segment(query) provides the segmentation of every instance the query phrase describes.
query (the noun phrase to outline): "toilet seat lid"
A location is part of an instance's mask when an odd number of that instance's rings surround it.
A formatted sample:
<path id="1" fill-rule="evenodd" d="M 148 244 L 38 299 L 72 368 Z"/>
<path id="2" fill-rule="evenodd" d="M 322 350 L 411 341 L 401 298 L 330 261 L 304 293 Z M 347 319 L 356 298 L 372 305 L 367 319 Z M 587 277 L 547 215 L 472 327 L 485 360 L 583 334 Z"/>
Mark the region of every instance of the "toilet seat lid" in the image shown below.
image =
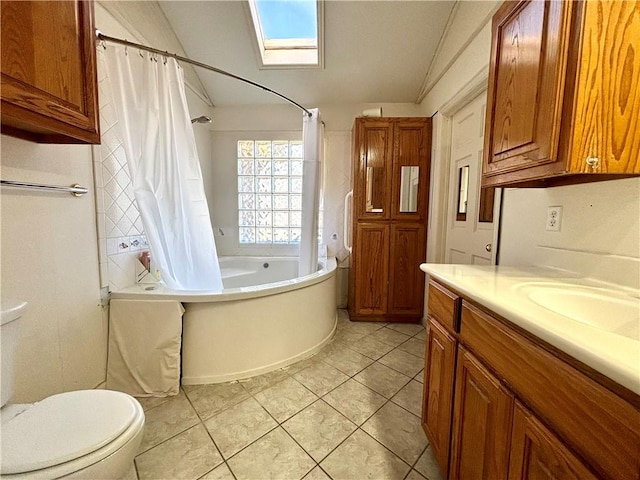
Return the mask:
<path id="1" fill-rule="evenodd" d="M 1 474 L 21 473 L 50 467 L 73 460 L 93 452 L 108 444 L 121 435 L 134 421 L 137 409 L 135 399 L 124 393 L 105 390 L 82 390 L 54 395 L 43 400 L 16 417 L 2 425 L 1 446 Z"/>

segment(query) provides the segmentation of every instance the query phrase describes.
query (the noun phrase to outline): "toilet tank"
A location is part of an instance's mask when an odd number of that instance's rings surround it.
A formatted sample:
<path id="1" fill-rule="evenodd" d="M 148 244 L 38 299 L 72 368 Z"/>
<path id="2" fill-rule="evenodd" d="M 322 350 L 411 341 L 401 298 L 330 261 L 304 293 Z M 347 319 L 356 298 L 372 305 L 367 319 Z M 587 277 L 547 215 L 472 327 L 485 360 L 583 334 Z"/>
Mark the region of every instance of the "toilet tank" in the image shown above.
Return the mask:
<path id="1" fill-rule="evenodd" d="M 9 400 L 13 394 L 14 374 L 14 364 L 15 352 L 18 339 L 19 327 L 19 319 L 22 315 L 26 307 L 27 303 L 22 301 L 9 300 L 1 299 L 0 304 L 1 313 L 0 320 L 0 337 L 1 367 L 0 378 L 1 382 L 0 389 L 0 406 L 4 406 Z"/>

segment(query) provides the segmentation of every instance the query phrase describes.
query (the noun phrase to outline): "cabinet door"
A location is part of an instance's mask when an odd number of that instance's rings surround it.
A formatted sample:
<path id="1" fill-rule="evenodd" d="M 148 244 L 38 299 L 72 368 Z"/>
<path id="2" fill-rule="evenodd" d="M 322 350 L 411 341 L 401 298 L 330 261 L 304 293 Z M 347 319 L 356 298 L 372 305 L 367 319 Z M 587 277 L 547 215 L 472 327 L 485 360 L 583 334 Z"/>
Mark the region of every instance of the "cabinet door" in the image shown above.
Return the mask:
<path id="1" fill-rule="evenodd" d="M 422 119 L 402 119 L 394 121 L 393 138 L 393 173 L 391 205 L 391 214 L 393 219 L 404 221 L 423 221 L 427 214 L 427 206 L 429 183 L 430 155 L 431 145 L 431 119 L 426 118 Z"/>
<path id="2" fill-rule="evenodd" d="M 430 318 L 428 327 L 426 356 L 425 361 L 425 373 L 423 391 L 422 426 L 428 438 L 444 477 L 448 478 L 449 457 L 451 433 L 452 407 L 456 354 L 456 339 L 450 335 L 436 322 Z"/>
<path id="3" fill-rule="evenodd" d="M 451 461 L 450 467 L 451 473 L 450 479 L 475 479 L 498 480 L 507 478 L 513 404 L 513 395 L 504 388 L 501 384 L 472 354 L 460 347 L 458 352 L 454 406 Z"/>
<path id="4" fill-rule="evenodd" d="M 385 119 L 376 119 L 360 118 L 356 120 L 354 138 L 354 169 L 353 173 L 354 193 L 354 218 L 362 220 L 374 220 L 387 219 L 391 216 L 389 210 L 391 190 L 393 131 L 393 121 Z"/>
<path id="5" fill-rule="evenodd" d="M 520 404 L 516 403 L 514 415 L 510 457 L 509 480 L 553 480 L 557 479 L 570 480 L 594 480 L 598 477 L 593 475 L 585 465 L 551 432 L 534 416 Z"/>
<path id="6" fill-rule="evenodd" d="M 55 143 L 99 143 L 97 90 L 94 31 L 93 24 L 93 4 L 89 1 L 3 1 L 1 9 L 2 25 L 1 42 L 2 96 L 2 132 L 34 140 Z"/>
<path id="7" fill-rule="evenodd" d="M 354 302 L 352 312 L 356 315 L 384 315 L 387 310 L 389 259 L 389 226 L 385 223 L 359 223 L 356 225 L 355 246 L 353 257 L 354 265 L 352 265 L 354 282 L 353 289 Z"/>
<path id="8" fill-rule="evenodd" d="M 520 2 L 505 2 L 493 18 L 491 63 L 488 90 L 485 136 L 483 174 L 483 185 L 499 184 L 502 180 L 497 174 L 510 172 L 509 181 L 541 176 L 563 169 L 563 164 L 552 164 L 558 161 L 558 147 L 566 71 L 566 59 L 569 43 L 571 16 L 575 3 L 558 0 L 544 1 L 521 0 Z M 531 171 L 531 167 L 539 167 L 538 171 Z"/>
<path id="9" fill-rule="evenodd" d="M 392 224 L 391 229 L 391 240 L 390 257 L 392 261 L 390 267 L 389 303 L 388 310 L 389 314 L 418 320 L 423 316 L 425 276 L 418 266 L 425 261 L 426 228 L 420 223 L 407 223 L 405 224 Z"/>
<path id="10" fill-rule="evenodd" d="M 640 6 L 638 2 L 591 0 L 579 4 L 584 10 L 582 24 L 582 42 L 580 51 L 576 87 L 577 94 L 575 102 L 571 151 L 567 154 L 572 172 L 597 173 L 640 173 L 640 53 Z M 591 167 L 586 161 L 588 157 L 600 159 L 598 163 Z"/>

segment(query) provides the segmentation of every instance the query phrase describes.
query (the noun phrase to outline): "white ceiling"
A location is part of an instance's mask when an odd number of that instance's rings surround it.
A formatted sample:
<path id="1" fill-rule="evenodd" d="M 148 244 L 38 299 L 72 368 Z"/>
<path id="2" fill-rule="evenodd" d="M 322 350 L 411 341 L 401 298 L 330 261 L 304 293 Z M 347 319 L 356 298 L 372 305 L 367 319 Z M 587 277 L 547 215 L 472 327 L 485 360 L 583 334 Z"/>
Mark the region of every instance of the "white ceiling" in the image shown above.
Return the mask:
<path id="1" fill-rule="evenodd" d="M 455 1 L 347 1 L 329 0 L 325 2 L 324 69 L 292 70 L 259 70 L 250 17 L 244 1 L 217 1 L 161 1 L 160 5 L 189 57 L 255 81 L 281 93 L 306 106 L 346 103 L 396 103 L 416 101 Z M 283 102 L 276 97 L 256 88 L 211 72 L 196 69 L 214 105 L 261 104 Z"/>

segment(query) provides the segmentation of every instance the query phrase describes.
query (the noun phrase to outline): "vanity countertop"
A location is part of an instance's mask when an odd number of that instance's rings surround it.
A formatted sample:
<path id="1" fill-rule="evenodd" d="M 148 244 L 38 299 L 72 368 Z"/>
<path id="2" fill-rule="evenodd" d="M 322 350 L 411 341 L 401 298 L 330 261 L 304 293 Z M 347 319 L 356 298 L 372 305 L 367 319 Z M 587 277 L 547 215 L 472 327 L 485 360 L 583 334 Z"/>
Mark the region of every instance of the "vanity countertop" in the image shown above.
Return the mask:
<path id="1" fill-rule="evenodd" d="M 640 291 L 600 283 L 565 271 L 536 267 L 489 266 L 438 264 L 424 264 L 420 267 L 425 273 L 455 290 L 463 296 L 483 306 L 566 353 L 635 393 L 640 394 Z"/>

